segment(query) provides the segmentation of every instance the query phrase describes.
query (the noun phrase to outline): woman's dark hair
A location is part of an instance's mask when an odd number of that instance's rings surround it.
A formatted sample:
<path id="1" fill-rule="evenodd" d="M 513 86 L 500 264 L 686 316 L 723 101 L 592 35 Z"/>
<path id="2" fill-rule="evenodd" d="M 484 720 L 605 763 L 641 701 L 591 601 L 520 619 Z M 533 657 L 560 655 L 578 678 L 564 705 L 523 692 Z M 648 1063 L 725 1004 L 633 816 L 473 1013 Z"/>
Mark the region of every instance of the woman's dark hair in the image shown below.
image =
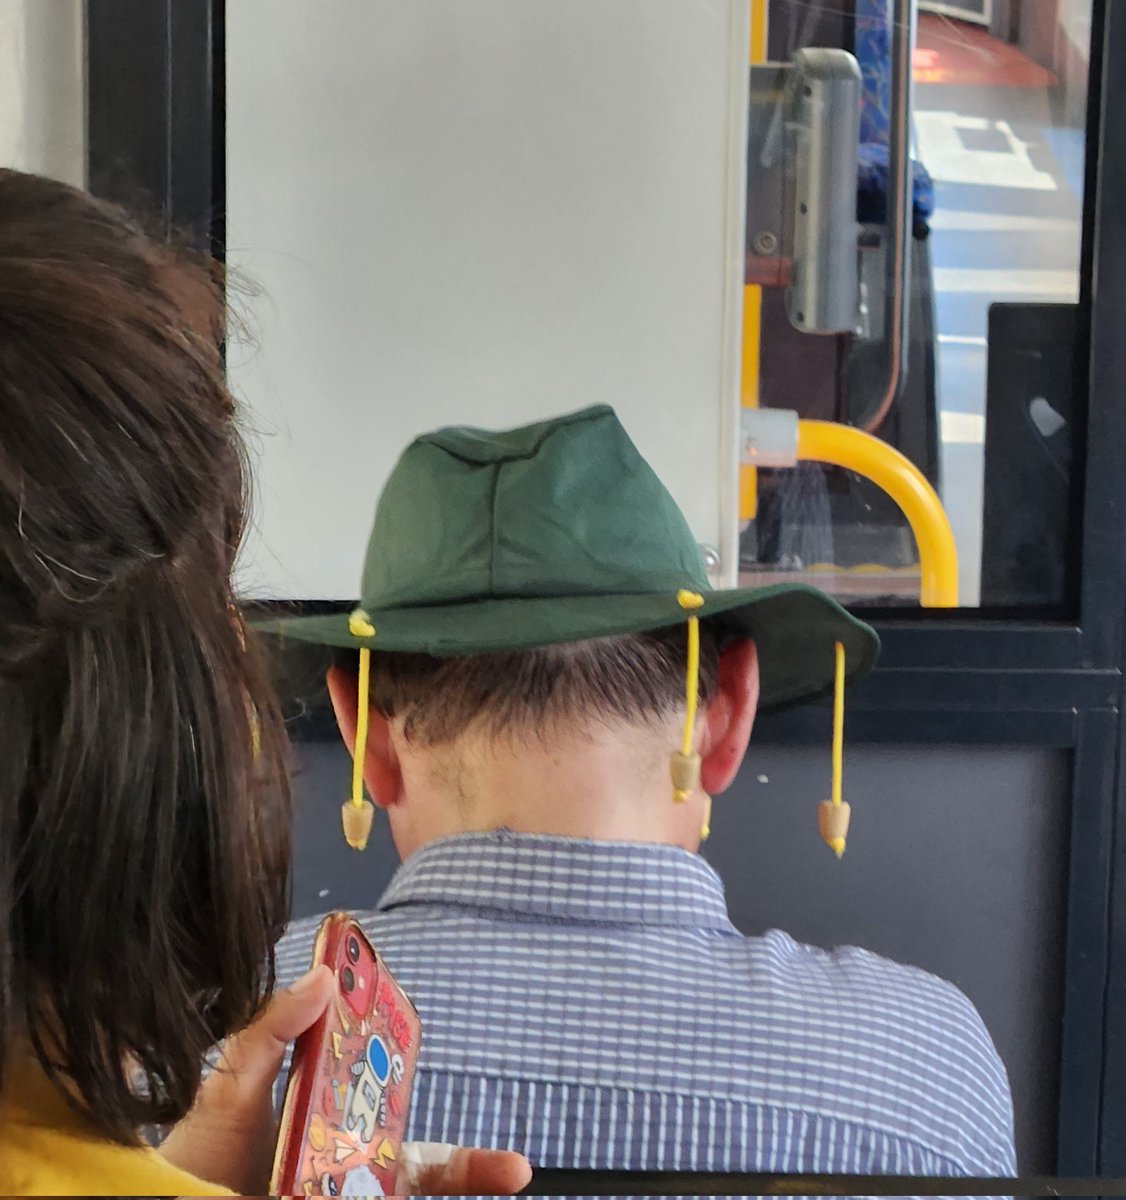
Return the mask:
<path id="1" fill-rule="evenodd" d="M 124 213 L 62 184 L 0 170 L 0 1077 L 18 1055 L 32 1054 L 108 1137 L 135 1145 L 141 1126 L 173 1122 L 191 1108 L 208 1048 L 252 1019 L 273 983 L 273 944 L 283 928 L 288 901 L 289 815 L 284 734 L 262 664 L 233 604 L 230 575 L 244 520 L 246 468 L 219 352 L 223 323 L 222 294 L 213 264 L 149 239 Z"/>

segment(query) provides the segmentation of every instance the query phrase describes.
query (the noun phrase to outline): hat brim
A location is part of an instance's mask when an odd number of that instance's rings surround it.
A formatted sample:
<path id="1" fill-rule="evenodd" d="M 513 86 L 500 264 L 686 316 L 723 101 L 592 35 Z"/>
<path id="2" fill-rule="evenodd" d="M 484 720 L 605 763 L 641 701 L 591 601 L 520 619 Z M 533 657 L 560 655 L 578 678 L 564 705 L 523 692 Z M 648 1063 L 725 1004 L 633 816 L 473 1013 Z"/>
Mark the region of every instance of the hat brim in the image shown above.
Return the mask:
<path id="1" fill-rule="evenodd" d="M 681 623 L 689 616 L 671 593 L 490 599 L 466 603 L 365 611 L 376 630 L 374 638 L 357 638 L 350 633 L 347 613 L 266 619 L 253 624 L 261 632 L 334 647 L 420 653 L 441 657 L 523 650 L 538 646 L 644 632 Z M 752 638 L 757 646 L 760 674 L 760 709 L 775 710 L 830 695 L 834 683 L 836 642 L 844 645 L 847 676 L 851 681 L 871 670 L 878 656 L 879 642 L 873 631 L 816 588 L 792 583 L 755 589 L 736 589 L 704 592 L 704 606 L 693 612 L 723 635 Z"/>

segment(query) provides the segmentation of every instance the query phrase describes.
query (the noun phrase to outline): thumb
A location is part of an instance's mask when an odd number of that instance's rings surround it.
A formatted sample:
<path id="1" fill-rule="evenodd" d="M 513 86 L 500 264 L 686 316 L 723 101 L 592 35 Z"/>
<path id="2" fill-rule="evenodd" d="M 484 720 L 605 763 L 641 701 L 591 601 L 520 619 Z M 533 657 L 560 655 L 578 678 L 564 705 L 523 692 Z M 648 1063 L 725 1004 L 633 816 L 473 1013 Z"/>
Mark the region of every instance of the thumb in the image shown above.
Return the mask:
<path id="1" fill-rule="evenodd" d="M 333 994 L 335 978 L 333 971 L 327 965 L 318 965 L 287 988 L 277 993 L 261 1017 L 249 1028 L 259 1030 L 263 1038 L 285 1045 L 311 1028 L 324 1012 Z"/>
<path id="2" fill-rule="evenodd" d="M 328 966 L 318 965 L 288 988 L 276 993 L 263 1013 L 247 1028 L 227 1041 L 223 1051 L 224 1065 L 240 1079 L 243 1087 L 252 1091 L 256 1085 L 272 1082 L 282 1064 L 287 1044 L 310 1029 L 324 1013 L 332 997 L 335 985 L 335 976 Z"/>
<path id="3" fill-rule="evenodd" d="M 532 1178 L 532 1169 L 527 1159 L 519 1153 L 499 1150 L 461 1148 L 442 1144 L 404 1143 L 400 1150 L 400 1168 L 397 1181 L 397 1191 L 403 1194 L 418 1195 L 456 1195 L 469 1196 L 492 1195 L 515 1195 L 527 1187 Z"/>

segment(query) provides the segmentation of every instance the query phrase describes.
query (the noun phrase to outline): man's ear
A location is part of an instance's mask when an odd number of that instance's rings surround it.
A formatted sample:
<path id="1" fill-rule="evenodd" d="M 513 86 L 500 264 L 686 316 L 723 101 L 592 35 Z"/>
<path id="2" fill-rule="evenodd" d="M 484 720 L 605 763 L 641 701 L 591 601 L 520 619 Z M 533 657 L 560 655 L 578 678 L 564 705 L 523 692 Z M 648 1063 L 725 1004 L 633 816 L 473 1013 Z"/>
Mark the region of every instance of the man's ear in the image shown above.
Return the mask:
<path id="1" fill-rule="evenodd" d="M 740 639 L 726 644 L 719 654 L 717 690 L 703 715 L 703 734 L 700 745 L 701 762 L 701 788 L 709 794 L 719 794 L 731 785 L 742 763 L 752 730 L 759 697 L 759 674 L 756 648 L 752 640 Z"/>
<path id="2" fill-rule="evenodd" d="M 374 709 L 370 708 L 363 766 L 364 780 L 373 803 L 378 807 L 386 809 L 399 802 L 401 797 L 402 777 L 398 758 L 392 741 L 389 720 Z M 358 677 L 356 671 L 334 665 L 327 673 L 326 684 L 341 736 L 350 754 L 354 756 L 358 710 Z"/>

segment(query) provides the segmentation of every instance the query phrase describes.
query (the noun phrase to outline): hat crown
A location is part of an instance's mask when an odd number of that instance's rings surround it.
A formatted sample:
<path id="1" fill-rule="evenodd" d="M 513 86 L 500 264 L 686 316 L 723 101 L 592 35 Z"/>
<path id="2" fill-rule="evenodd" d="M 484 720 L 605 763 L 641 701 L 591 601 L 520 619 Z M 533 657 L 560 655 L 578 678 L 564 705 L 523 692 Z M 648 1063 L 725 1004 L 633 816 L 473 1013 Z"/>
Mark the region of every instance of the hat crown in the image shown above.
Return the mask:
<path id="1" fill-rule="evenodd" d="M 657 593 L 708 586 L 700 552 L 684 517 L 666 488 L 641 456 L 610 407 L 597 406 L 560 418 L 498 433 L 463 427 L 449 427 L 416 439 L 402 454 L 381 496 L 367 550 L 361 592 L 363 605 L 370 611 L 501 598 Z"/>

